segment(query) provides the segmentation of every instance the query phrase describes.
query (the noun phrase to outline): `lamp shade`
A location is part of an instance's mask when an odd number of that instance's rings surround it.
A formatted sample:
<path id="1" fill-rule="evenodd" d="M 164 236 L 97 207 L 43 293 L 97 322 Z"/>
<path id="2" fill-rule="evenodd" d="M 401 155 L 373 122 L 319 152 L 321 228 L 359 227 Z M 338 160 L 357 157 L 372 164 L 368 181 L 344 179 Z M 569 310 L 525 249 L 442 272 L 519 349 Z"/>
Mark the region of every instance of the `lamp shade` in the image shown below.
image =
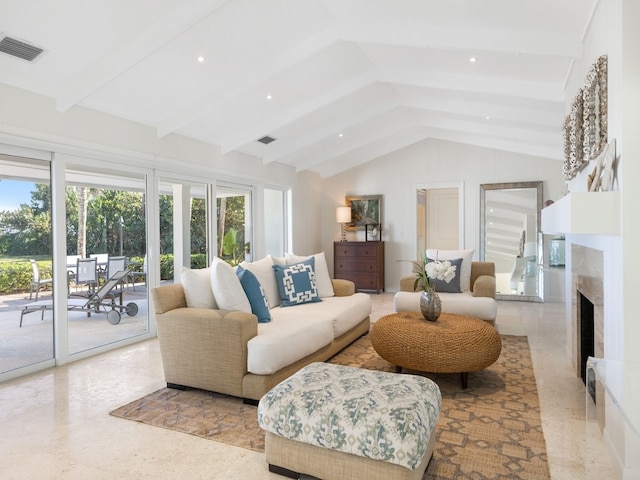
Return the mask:
<path id="1" fill-rule="evenodd" d="M 336 222 L 339 223 L 350 223 L 351 221 L 351 207 L 347 206 L 343 206 L 341 207 L 337 207 L 336 212 Z"/>

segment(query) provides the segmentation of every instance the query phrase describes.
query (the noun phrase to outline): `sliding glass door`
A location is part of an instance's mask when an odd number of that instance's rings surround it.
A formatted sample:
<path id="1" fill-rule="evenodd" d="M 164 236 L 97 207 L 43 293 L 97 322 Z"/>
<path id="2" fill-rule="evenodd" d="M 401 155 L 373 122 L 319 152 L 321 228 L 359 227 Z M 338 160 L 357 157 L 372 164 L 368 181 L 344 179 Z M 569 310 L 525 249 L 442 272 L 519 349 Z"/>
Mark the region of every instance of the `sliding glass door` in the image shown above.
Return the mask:
<path id="1" fill-rule="evenodd" d="M 149 331 L 148 310 L 146 199 L 145 176 L 105 170 L 96 170 L 78 166 L 67 166 L 65 177 L 66 209 L 66 226 L 68 338 L 68 353 L 75 354 L 144 334 Z M 124 266 L 127 273 L 115 286 L 110 280 Z"/>
<path id="2" fill-rule="evenodd" d="M 46 361 L 53 361 L 54 355 L 53 288 L 57 288 L 52 279 L 52 226 L 50 161 L 18 157 L 0 154 L 0 261 L 0 374 Z"/>

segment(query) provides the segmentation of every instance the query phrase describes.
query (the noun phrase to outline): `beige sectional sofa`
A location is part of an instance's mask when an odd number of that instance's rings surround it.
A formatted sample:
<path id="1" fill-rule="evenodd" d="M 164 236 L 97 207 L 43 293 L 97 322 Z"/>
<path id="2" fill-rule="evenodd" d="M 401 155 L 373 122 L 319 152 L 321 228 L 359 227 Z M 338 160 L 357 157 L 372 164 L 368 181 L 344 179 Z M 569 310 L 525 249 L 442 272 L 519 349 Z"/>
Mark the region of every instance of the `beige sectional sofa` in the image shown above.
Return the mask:
<path id="1" fill-rule="evenodd" d="M 428 250 L 426 254 L 432 258 L 437 258 L 439 252 L 441 258 L 446 259 L 465 257 L 464 261 L 468 262 L 467 269 L 463 265 L 462 274 L 469 278 L 461 281 L 461 292 L 457 293 L 445 292 L 438 292 L 442 305 L 442 312 L 476 317 L 494 324 L 497 314 L 495 264 L 491 262 L 484 262 L 472 261 L 473 250 L 451 251 L 435 251 Z M 394 295 L 394 308 L 395 312 L 406 311 L 420 311 L 419 298 L 422 290 L 414 291 L 415 274 L 401 278 L 399 291 Z"/>
<path id="2" fill-rule="evenodd" d="M 320 301 L 285 307 L 273 306 L 268 309 L 272 320 L 267 323 L 258 323 L 256 315 L 250 312 L 220 308 L 189 307 L 185 287 L 179 283 L 159 287 L 152 290 L 152 298 L 155 311 L 161 354 L 167 385 L 174 388 L 191 387 L 237 396 L 249 401 L 257 401 L 274 386 L 307 364 L 328 359 L 368 331 L 370 326 L 371 301 L 368 295 L 354 292 L 354 283 L 344 280 L 330 279 L 323 265 L 319 276 L 324 276 L 324 296 Z M 253 268 L 263 280 L 264 290 L 269 290 L 265 259 L 245 266 L 249 269 Z"/>

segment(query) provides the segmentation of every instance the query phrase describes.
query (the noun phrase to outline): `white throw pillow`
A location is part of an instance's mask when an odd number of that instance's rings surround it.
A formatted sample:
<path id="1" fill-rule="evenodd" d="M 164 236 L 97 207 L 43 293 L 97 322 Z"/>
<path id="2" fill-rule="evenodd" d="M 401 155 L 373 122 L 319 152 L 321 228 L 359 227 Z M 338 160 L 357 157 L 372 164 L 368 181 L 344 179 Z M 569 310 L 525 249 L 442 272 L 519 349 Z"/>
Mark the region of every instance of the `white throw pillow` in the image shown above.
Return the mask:
<path id="1" fill-rule="evenodd" d="M 322 252 L 312 255 L 315 260 L 315 266 L 316 286 L 320 297 L 323 298 L 333 297 L 335 295 L 324 252 Z M 287 253 L 286 255 L 287 263 L 290 265 L 301 262 L 311 257 L 309 256 L 299 256 L 292 253 Z"/>
<path id="2" fill-rule="evenodd" d="M 251 313 L 251 305 L 233 268 L 223 260 L 218 257 L 214 257 L 211 266 L 211 288 L 219 309 L 226 310 L 233 310 Z"/>
<path id="3" fill-rule="evenodd" d="M 199 308 L 218 309 L 211 287 L 211 270 L 209 267 L 201 269 L 190 269 L 182 266 L 180 279 L 184 289 L 185 296 L 187 307 L 194 308 Z"/>
<path id="4" fill-rule="evenodd" d="M 280 305 L 280 296 L 275 274 L 273 268 L 274 262 L 272 256 L 267 256 L 260 260 L 252 262 L 247 262 L 245 261 L 240 264 L 241 267 L 252 272 L 255 276 L 262 287 L 269 303 L 269 308 L 273 308 Z"/>
<path id="5" fill-rule="evenodd" d="M 462 263 L 460 271 L 460 289 L 464 292 L 470 290 L 471 268 L 471 264 L 473 260 L 474 249 L 456 250 L 427 249 L 426 253 L 428 258 L 431 258 L 437 260 L 452 260 L 462 258 Z"/>

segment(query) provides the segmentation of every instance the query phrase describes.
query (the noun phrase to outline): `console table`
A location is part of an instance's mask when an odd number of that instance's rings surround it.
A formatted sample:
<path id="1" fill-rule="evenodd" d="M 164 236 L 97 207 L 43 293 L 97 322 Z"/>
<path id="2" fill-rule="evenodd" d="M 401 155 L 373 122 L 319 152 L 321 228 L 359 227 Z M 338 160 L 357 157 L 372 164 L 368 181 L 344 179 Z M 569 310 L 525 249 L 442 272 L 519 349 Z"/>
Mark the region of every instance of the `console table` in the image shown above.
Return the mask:
<path id="1" fill-rule="evenodd" d="M 384 242 L 368 242 L 348 241 L 346 242 L 334 242 L 334 278 L 350 280 L 355 283 L 356 290 L 374 290 L 378 293 L 384 290 Z"/>

